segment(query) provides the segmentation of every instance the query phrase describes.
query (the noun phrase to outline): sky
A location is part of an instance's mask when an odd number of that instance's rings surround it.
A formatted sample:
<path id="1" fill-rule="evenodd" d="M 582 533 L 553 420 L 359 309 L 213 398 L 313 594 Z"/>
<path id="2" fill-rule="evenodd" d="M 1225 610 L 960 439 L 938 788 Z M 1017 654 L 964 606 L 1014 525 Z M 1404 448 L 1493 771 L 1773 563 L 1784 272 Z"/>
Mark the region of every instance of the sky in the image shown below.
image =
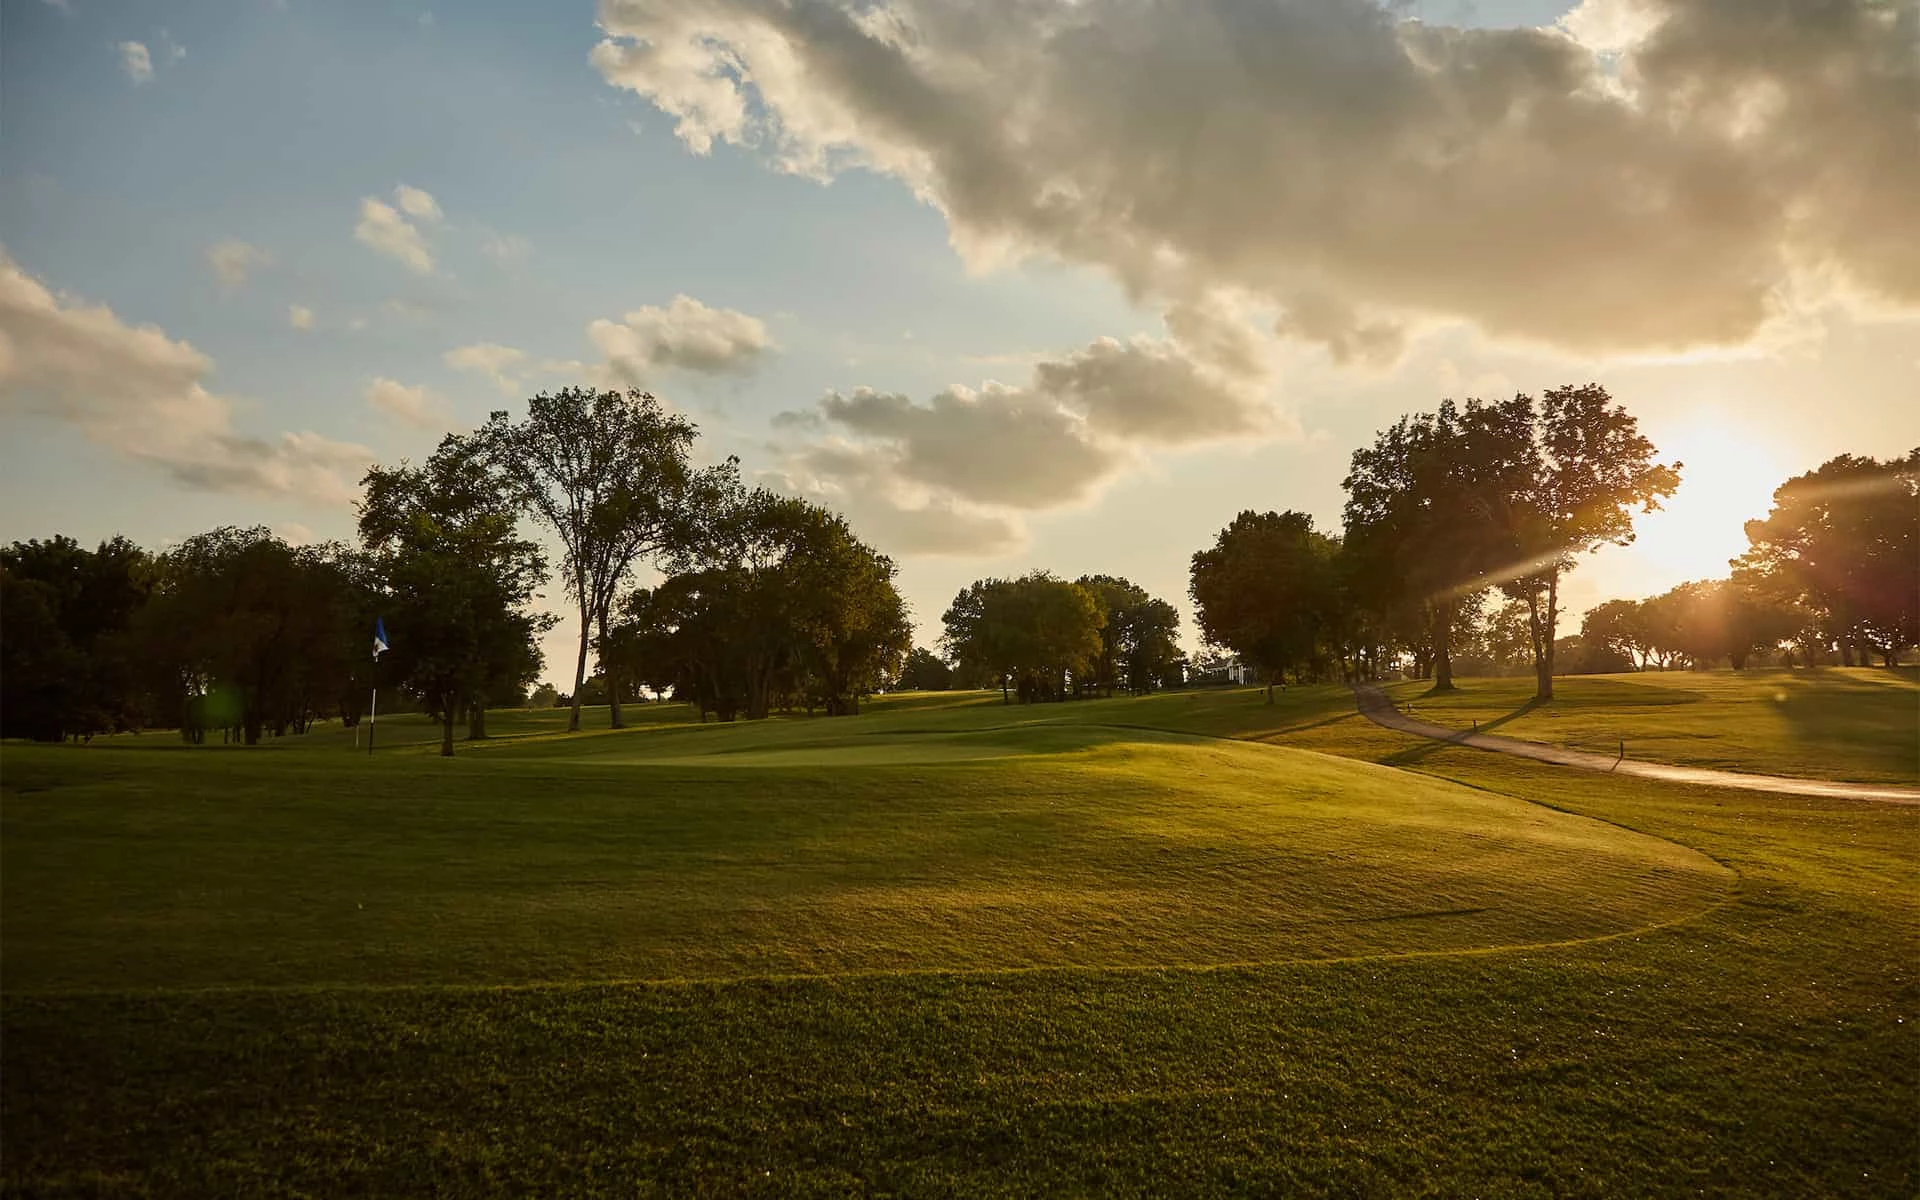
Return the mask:
<path id="1" fill-rule="evenodd" d="M 954 594 L 975 578 L 1034 570 L 1124 575 L 1186 609 L 1186 565 L 1238 511 L 1297 508 L 1336 531 L 1348 456 L 1404 412 L 1597 380 L 1633 413 L 1684 483 L 1633 544 L 1585 558 L 1563 590 L 1569 612 L 1723 573 L 1776 484 L 1837 454 L 1900 455 L 1920 434 L 1920 6 L 1912 0 L 1428 0 L 1379 6 L 1367 0 L 623 0 L 581 4 L 0 1 L 0 539 L 124 534 L 154 548 L 222 524 L 267 524 L 291 540 L 351 539 L 358 480 L 369 463 L 425 458 L 442 435 L 564 384 L 646 388 L 699 423 L 702 461 L 737 455 L 750 480 L 828 504 L 896 562 L 925 646 Z M 550 677 L 571 663 L 564 623 L 547 640 Z"/>

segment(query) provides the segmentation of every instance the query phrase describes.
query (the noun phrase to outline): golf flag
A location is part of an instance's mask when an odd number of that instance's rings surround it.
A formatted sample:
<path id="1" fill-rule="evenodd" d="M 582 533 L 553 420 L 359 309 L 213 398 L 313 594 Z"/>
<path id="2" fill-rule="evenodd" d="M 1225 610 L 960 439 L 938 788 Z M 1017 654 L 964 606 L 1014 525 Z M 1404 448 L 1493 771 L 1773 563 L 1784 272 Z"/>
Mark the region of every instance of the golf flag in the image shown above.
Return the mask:
<path id="1" fill-rule="evenodd" d="M 383 618 L 377 617 L 373 640 L 373 656 L 376 662 L 381 653 L 389 649 Z"/>

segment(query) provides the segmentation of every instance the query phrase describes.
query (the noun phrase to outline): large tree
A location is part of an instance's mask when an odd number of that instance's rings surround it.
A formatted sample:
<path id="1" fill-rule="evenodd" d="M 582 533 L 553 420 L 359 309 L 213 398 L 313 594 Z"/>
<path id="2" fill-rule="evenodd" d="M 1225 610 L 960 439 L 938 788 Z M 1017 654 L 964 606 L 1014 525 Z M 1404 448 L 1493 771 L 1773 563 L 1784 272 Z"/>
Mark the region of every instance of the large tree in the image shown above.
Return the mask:
<path id="1" fill-rule="evenodd" d="M 127 539 L 115 536 L 90 551 L 70 537 L 18 542 L 0 550 L 0 631 L 0 729 L 7 736 L 27 736 L 45 740 L 137 727 L 146 716 L 129 629 L 152 588 L 155 571 L 151 556 Z"/>
<path id="2" fill-rule="evenodd" d="M 1608 544 L 1625 545 L 1634 541 L 1633 514 L 1654 510 L 1679 487 L 1679 464 L 1659 464 L 1651 441 L 1639 433 L 1637 421 L 1597 383 L 1548 389 L 1537 408 L 1524 395 L 1511 404 L 1516 419 L 1524 415 L 1531 448 L 1523 473 L 1508 479 L 1509 493 L 1489 496 L 1511 541 L 1512 565 L 1494 568 L 1503 593 L 1528 605 L 1538 700 L 1552 699 L 1560 579 L 1581 556 Z"/>
<path id="3" fill-rule="evenodd" d="M 1101 651 L 1093 670 L 1087 673 L 1083 692 L 1098 689 L 1109 695 L 1117 688 L 1141 695 L 1165 685 L 1169 678 L 1176 678 L 1182 654 L 1177 643 L 1179 613 L 1170 603 L 1156 598 L 1127 579 L 1105 575 L 1090 575 L 1079 578 L 1075 583 L 1093 593 L 1105 611 L 1105 623 L 1101 630 Z"/>
<path id="4" fill-rule="evenodd" d="M 906 606 L 894 584 L 894 564 L 858 540 L 842 518 L 818 506 L 761 489 L 720 489 L 703 521 L 702 547 L 656 589 L 630 593 L 602 646 L 609 667 L 666 688 L 727 720 L 742 711 L 750 719 L 766 718 L 776 703 L 798 697 L 835 715 L 856 714 L 860 702 L 897 669 L 911 642 Z"/>
<path id="5" fill-rule="evenodd" d="M 1775 492 L 1770 515 L 1745 526 L 1751 549 L 1736 563 L 1737 573 L 1779 596 L 1798 601 L 1818 616 L 1823 639 L 1839 645 L 1843 662 L 1867 664 L 1870 650 L 1892 666 L 1902 648 L 1920 641 L 1920 448 L 1903 457 L 1884 461 L 1844 454 L 1782 484 Z"/>
<path id="6" fill-rule="evenodd" d="M 1016 692 L 1022 701 L 1064 698 L 1069 675 L 1076 680 L 1092 673 L 1100 657 L 1105 613 L 1099 598 L 1091 590 L 1041 571 L 1010 580 L 992 579 L 977 581 L 961 592 L 943 616 L 945 653 L 965 670 L 999 680 L 1005 703 Z"/>
<path id="7" fill-rule="evenodd" d="M 525 418 L 515 423 L 507 412 L 495 412 L 481 433 L 491 461 L 510 483 L 519 502 L 560 541 L 566 590 L 575 602 L 580 629 L 569 730 L 578 729 L 590 646 L 607 635 L 616 594 L 639 562 L 673 555 L 691 541 L 703 484 L 733 475 L 733 462 L 703 473 L 689 465 L 689 452 L 698 430 L 690 420 L 670 412 L 650 393 L 568 388 L 531 397 Z M 609 695 L 612 726 L 623 724 L 616 690 Z"/>
<path id="8" fill-rule="evenodd" d="M 1268 702 L 1272 701 L 1274 686 L 1290 666 L 1297 671 L 1314 660 L 1332 620 L 1337 596 L 1336 541 L 1314 530 L 1311 516 L 1294 510 L 1285 513 L 1244 511 L 1217 535 L 1215 545 L 1192 555 L 1190 591 L 1200 631 L 1209 644 L 1228 647 L 1266 675 Z"/>
<path id="9" fill-rule="evenodd" d="M 477 440 L 450 435 L 423 467 L 371 468 L 359 514 L 360 531 L 383 586 L 383 606 L 393 649 L 382 673 L 391 670 L 442 724 L 442 755 L 453 755 L 453 724 L 461 712 L 470 713 L 470 737 L 483 737 L 487 696 L 508 687 L 521 690 L 538 672 L 537 634 L 551 624 L 551 616 L 531 612 L 528 605 L 547 572 L 541 548 L 517 534 L 516 496 L 488 463 L 485 448 Z"/>
<path id="10" fill-rule="evenodd" d="M 1354 453 L 1346 479 L 1344 552 L 1351 557 L 1346 576 L 1356 589 L 1349 597 L 1380 615 L 1384 624 L 1417 626 L 1416 657 L 1431 667 L 1435 690 L 1452 690 L 1452 652 L 1462 605 L 1491 585 L 1493 574 L 1517 560 L 1510 504 L 1533 477 L 1532 404 L 1526 397 L 1497 404 L 1443 402 L 1434 413 L 1408 415 L 1377 435 L 1373 444 Z"/>

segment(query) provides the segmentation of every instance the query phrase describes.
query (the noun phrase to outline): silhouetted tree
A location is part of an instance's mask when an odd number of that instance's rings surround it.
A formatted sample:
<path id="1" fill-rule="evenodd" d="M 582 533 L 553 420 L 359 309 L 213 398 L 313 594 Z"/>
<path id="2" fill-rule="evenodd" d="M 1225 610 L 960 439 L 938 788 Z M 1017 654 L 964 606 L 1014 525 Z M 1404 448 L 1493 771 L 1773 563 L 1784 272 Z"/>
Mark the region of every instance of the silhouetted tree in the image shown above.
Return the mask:
<path id="1" fill-rule="evenodd" d="M 450 435 L 423 467 L 371 468 L 358 518 L 362 538 L 376 564 L 392 646 L 382 672 L 392 671 L 442 724 L 442 756 L 453 755 L 453 725 L 459 713 L 469 714 L 469 737 L 485 737 L 484 712 L 488 697 L 504 688 L 523 689 L 539 671 L 538 634 L 552 623 L 551 615 L 529 612 L 528 605 L 547 570 L 540 547 L 518 536 L 514 494 L 490 467 L 477 440 Z"/>
<path id="2" fill-rule="evenodd" d="M 945 691 L 952 686 L 952 669 L 946 662 L 928 650 L 915 647 L 907 655 L 895 685 L 899 690 Z"/>
<path id="3" fill-rule="evenodd" d="M 516 500 L 560 540 L 566 591 L 575 600 L 580 629 L 570 730 L 578 728 L 588 652 L 595 638 L 605 638 L 616 593 L 638 562 L 672 555 L 690 543 L 703 483 L 710 477 L 730 478 L 735 472 L 733 461 L 704 473 L 690 467 L 687 456 L 698 431 L 692 421 L 666 410 L 651 394 L 635 390 L 624 393 L 570 387 L 530 398 L 526 417 L 516 424 L 506 412 L 495 412 L 480 434 L 491 462 L 511 484 Z M 609 695 L 611 725 L 622 725 L 617 690 Z"/>
<path id="4" fill-rule="evenodd" d="M 1844 454 L 1782 484 L 1775 492 L 1769 516 L 1746 524 L 1751 549 L 1735 563 L 1739 573 L 1780 597 L 1796 600 L 1817 615 L 1823 637 L 1839 645 L 1843 663 L 1867 665 L 1869 651 L 1877 652 L 1887 665 L 1894 665 L 1902 648 L 1920 641 L 1920 448 L 1901 458 L 1884 461 Z"/>

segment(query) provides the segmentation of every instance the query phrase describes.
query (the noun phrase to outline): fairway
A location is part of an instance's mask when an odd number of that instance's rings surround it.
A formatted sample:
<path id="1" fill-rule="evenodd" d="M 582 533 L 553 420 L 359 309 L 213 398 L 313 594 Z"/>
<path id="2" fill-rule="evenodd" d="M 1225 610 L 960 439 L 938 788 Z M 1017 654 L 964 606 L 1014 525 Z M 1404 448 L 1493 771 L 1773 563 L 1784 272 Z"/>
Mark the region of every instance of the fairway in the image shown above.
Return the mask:
<path id="1" fill-rule="evenodd" d="M 22 1194 L 429 1193 L 1002 1194 L 1276 1190 L 1312 1194 L 1909 1194 L 1915 1097 L 1916 813 L 1569 774 L 1405 738 L 1360 720 L 1344 687 L 1291 688 L 1269 707 L 1251 690 L 1021 707 L 980 694 L 886 697 L 858 718 L 701 725 L 676 705 L 636 709 L 632 730 L 564 735 L 556 713 L 494 713 L 499 738 L 442 761 L 423 719 L 393 720 L 371 760 L 337 727 L 247 750 L 145 737 L 6 749 L 4 867 L 4 1181 Z"/>
<path id="2" fill-rule="evenodd" d="M 1018 725 L 994 708 L 879 713 L 864 720 L 644 726 L 622 735 L 506 742 L 449 762 L 400 749 L 372 761 L 347 753 L 146 753 L 126 747 L 11 752 L 5 845 L 6 962 L 9 991 L 643 980 L 863 972 L 1194 966 L 1468 949 L 1599 937 L 1689 916 L 1726 895 L 1731 873 L 1695 851 L 1611 825 L 1440 781 L 1308 751 L 1092 723 L 1119 704 L 1087 705 Z"/>
<path id="3" fill-rule="evenodd" d="M 1427 683 L 1407 680 L 1386 689 L 1399 708 L 1430 722 L 1599 753 L 1614 753 L 1623 746 L 1627 757 L 1689 766 L 1844 781 L 1920 784 L 1920 673 L 1913 669 L 1827 667 L 1814 670 L 1674 671 L 1556 678 L 1554 701 L 1535 704 L 1533 678 L 1461 678 L 1454 693 L 1431 693 Z"/>

